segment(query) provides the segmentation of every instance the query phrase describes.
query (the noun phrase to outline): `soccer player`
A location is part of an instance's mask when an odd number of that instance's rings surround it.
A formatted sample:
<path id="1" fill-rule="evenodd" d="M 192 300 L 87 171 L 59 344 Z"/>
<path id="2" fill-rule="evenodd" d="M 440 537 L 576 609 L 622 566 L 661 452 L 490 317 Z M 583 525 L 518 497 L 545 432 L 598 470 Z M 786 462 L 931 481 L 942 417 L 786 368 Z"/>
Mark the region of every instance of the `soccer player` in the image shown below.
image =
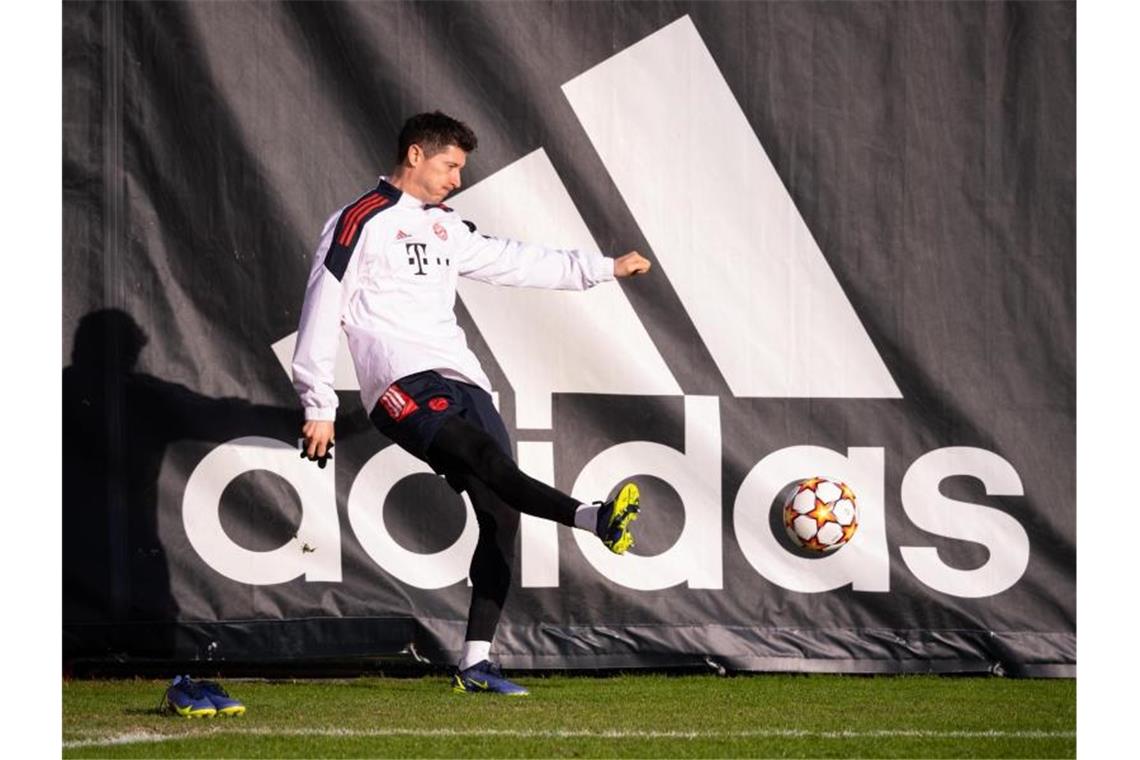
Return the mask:
<path id="1" fill-rule="evenodd" d="M 470 568 L 472 591 L 465 642 L 453 683 L 455 691 L 521 695 L 527 691 L 503 677 L 489 652 L 511 581 L 514 542 L 522 512 L 595 533 L 611 551 L 621 555 L 634 544 L 629 525 L 638 516 L 639 498 L 636 484 L 626 483 L 613 501 L 584 504 L 520 471 L 513 459 L 508 435 L 489 394 L 491 384 L 468 345 L 453 311 L 458 276 L 501 285 L 583 290 L 612 279 L 646 273 L 651 264 L 635 250 L 611 259 L 596 251 L 556 249 L 484 235 L 441 202 L 460 186 L 467 155 L 477 147 L 476 136 L 467 125 L 438 111 L 409 118 L 399 135 L 396 167 L 378 185 L 329 217 L 314 257 L 304 300 L 293 363 L 293 380 L 305 411 L 303 456 L 324 466 L 333 445 L 337 398 L 333 383 L 339 332 L 344 330 L 360 384 L 364 407 L 381 433 L 443 475 L 455 490 L 468 492 L 477 518 L 479 537 Z"/>

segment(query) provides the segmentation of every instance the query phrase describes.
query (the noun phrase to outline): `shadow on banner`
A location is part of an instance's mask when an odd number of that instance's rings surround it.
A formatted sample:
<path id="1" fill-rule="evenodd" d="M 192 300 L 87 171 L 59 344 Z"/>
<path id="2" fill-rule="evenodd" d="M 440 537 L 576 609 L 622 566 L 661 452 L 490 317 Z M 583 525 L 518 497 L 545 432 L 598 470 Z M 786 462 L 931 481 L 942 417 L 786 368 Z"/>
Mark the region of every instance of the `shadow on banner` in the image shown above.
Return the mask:
<path id="1" fill-rule="evenodd" d="M 253 431 L 289 439 L 301 426 L 301 409 L 254 405 L 240 398 L 210 398 L 184 386 L 135 370 L 149 338 L 130 315 L 114 308 L 90 312 L 82 318 L 75 333 L 70 365 L 63 370 L 63 662 L 82 657 L 116 658 L 118 652 L 136 657 L 164 659 L 176 658 L 175 633 L 178 610 L 171 593 L 169 563 L 158 533 L 158 477 L 169 445 L 182 440 L 221 442 Z"/>

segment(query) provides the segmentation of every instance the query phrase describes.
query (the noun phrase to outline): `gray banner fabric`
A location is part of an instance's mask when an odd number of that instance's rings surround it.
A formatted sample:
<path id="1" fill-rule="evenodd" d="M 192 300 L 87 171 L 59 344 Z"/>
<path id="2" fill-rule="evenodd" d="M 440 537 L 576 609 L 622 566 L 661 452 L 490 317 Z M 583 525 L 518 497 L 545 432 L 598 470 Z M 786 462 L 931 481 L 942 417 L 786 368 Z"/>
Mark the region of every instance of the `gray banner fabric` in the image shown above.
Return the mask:
<path id="1" fill-rule="evenodd" d="M 678 177 L 720 175 L 727 204 L 739 187 L 729 168 L 746 162 L 693 131 L 708 115 L 679 109 L 668 124 L 614 118 L 595 129 L 567 83 L 666 30 L 685 33 L 678 57 L 708 53 L 737 107 L 714 120 L 740 120 L 753 133 L 898 393 L 875 395 L 785 392 L 780 398 L 740 392 L 702 310 L 750 287 L 747 281 L 690 295 L 671 262 L 619 288 L 680 391 L 673 394 L 553 390 L 548 425 L 523 419 L 518 386 L 490 324 L 461 292 L 458 317 L 493 384 L 520 457 L 549 456 L 554 484 L 569 492 L 592 461 L 628 441 L 666 446 L 693 468 L 682 476 L 632 463 L 647 505 L 635 554 L 674 557 L 679 580 L 648 589 L 597 566 L 563 527 L 542 554 L 523 539 L 496 649 L 506 667 L 577 668 L 708 664 L 729 669 L 864 672 L 982 672 L 1074 676 L 1076 659 L 1075 538 L 1075 6 L 1070 3 L 743 3 L 739 2 L 65 3 L 63 73 L 64 657 L 255 660 L 415 652 L 436 662 L 452 661 L 461 642 L 470 588 L 443 560 L 464 533 L 464 503 L 436 477 L 413 473 L 370 495 L 388 441 L 370 427 L 356 391 L 342 390 L 334 466 L 316 481 L 292 464 L 302 414 L 275 348 L 296 331 L 310 258 L 323 222 L 393 167 L 394 137 L 408 115 L 438 108 L 471 124 L 481 140 L 463 176 L 469 199 L 540 149 L 598 247 L 612 256 L 634 248 L 664 263 L 665 249 L 604 145 L 676 140 L 652 159 Z M 787 449 L 797 462 L 824 448 L 819 475 L 844 456 L 881 475 L 864 482 L 864 534 L 829 558 L 803 561 L 752 530 L 772 522 L 755 479 Z M 370 551 L 380 533 L 423 560 L 404 562 Z M 194 542 L 187 521 L 216 521 L 215 553 Z M 698 55 L 675 90 L 703 99 Z M 699 187 L 679 181 L 659 197 L 696 204 Z M 827 358 L 848 348 L 822 340 L 797 348 Z M 360 523 L 352 505 L 373 499 L 376 522 Z M 693 267 L 711 265 L 721 251 L 692 249 Z M 304 520 L 324 526 L 322 543 L 305 539 Z M 532 202 L 518 182 L 502 204 Z M 687 538 L 697 521 L 714 526 L 701 541 Z M 744 335 L 757 325 L 724 323 L 725 335 Z M 756 358 L 768 370 L 794 356 Z M 441 589 L 425 579 L 441 567 Z"/>

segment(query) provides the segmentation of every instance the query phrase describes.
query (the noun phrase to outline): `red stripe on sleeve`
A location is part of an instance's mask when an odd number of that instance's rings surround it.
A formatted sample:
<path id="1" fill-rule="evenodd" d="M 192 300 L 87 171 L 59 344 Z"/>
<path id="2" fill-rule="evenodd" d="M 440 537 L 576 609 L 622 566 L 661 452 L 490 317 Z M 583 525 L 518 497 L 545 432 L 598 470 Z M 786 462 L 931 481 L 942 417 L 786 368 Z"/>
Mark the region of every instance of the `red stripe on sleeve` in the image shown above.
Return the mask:
<path id="1" fill-rule="evenodd" d="M 375 202 L 375 196 L 367 196 L 342 212 L 340 223 L 340 232 L 337 238 L 337 242 L 343 246 L 345 243 L 345 231 L 351 221 L 355 216 L 363 205 Z"/>
<path id="2" fill-rule="evenodd" d="M 346 234 L 350 228 L 354 226 L 356 220 L 370 209 L 376 206 L 380 201 L 380 197 L 375 195 L 371 195 L 364 198 L 352 207 L 347 210 L 344 215 L 341 232 L 337 239 L 339 244 L 346 245 L 350 242 L 351 236 Z"/>
<path id="3" fill-rule="evenodd" d="M 361 220 L 371 212 L 386 205 L 389 201 L 385 196 L 374 196 L 357 205 L 347 216 L 345 226 L 338 240 L 341 246 L 348 246 L 355 235 Z"/>

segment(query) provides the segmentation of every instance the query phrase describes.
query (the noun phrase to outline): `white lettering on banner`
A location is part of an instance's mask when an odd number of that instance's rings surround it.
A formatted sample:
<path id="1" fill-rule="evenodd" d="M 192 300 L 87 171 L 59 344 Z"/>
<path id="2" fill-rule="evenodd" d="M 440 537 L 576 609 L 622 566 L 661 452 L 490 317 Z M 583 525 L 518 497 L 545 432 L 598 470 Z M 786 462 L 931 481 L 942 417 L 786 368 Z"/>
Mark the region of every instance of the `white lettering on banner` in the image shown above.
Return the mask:
<path id="1" fill-rule="evenodd" d="M 847 455 L 817 446 L 795 446 L 773 452 L 759 461 L 745 477 L 733 503 L 732 518 L 736 540 L 749 564 L 764 578 L 791 591 L 814 594 L 850 585 L 857 592 L 889 591 L 889 557 L 884 518 L 884 449 L 875 447 L 849 448 Z M 225 443 L 210 452 L 192 472 L 183 495 L 183 521 L 190 543 L 207 564 L 233 580 L 256 585 L 283 583 L 303 575 L 309 581 L 341 581 L 341 554 L 333 468 L 321 469 L 296 456 L 294 447 L 269 438 L 247 437 Z M 722 444 L 717 396 L 685 398 L 685 446 L 683 452 L 649 441 L 626 441 L 602 451 L 581 469 L 572 493 L 584 502 L 601 496 L 632 476 L 649 475 L 665 481 L 680 495 L 685 514 L 683 531 L 672 547 L 655 556 L 612 555 L 589 532 L 571 531 L 585 559 L 606 579 L 634 590 L 659 590 L 685 583 L 692 589 L 723 589 L 721 505 Z M 903 561 L 921 582 L 942 593 L 969 598 L 995 595 L 1014 585 L 1026 571 L 1030 551 L 1027 534 L 1015 518 L 996 509 L 949 499 L 938 494 L 939 483 L 946 478 L 964 474 L 981 480 L 990 495 L 1022 496 L 1019 475 L 1005 459 L 981 448 L 957 447 L 931 451 L 912 464 L 901 484 L 904 510 L 918 527 L 941 536 L 984 544 L 991 554 L 985 566 L 963 571 L 944 565 L 933 547 L 901 546 Z M 395 445 L 374 454 L 357 475 L 348 494 L 348 517 L 353 531 L 371 559 L 402 582 L 421 589 L 439 589 L 464 580 L 478 538 L 473 509 L 464 495 L 466 522 L 454 544 L 436 553 L 422 554 L 406 550 L 388 532 L 380 512 L 389 493 L 400 480 L 431 469 Z M 809 474 L 821 474 L 847 482 L 857 494 L 861 525 L 854 541 L 836 553 L 812 560 L 788 553 L 771 532 L 769 511 L 782 487 Z M 235 477 L 254 470 L 267 470 L 286 478 L 300 497 L 302 515 L 296 538 L 274 551 L 256 552 L 239 547 L 223 532 L 219 517 L 220 498 Z M 558 587 L 560 567 L 557 524 L 523 515 L 523 586 Z M 553 482 L 553 445 L 547 441 L 520 443 L 520 460 L 531 474 L 549 483 Z M 302 551 L 304 544 L 321 548 L 315 552 Z"/>
<path id="2" fill-rule="evenodd" d="M 900 546 L 901 556 L 914 575 L 926 585 L 938 591 L 960 597 L 975 598 L 996 595 L 1014 585 L 1026 571 L 1030 554 L 1030 544 L 1025 530 L 1015 518 L 997 509 L 950 499 L 940 494 L 939 483 L 949 477 L 964 475 L 976 478 L 984 484 L 987 495 L 1008 496 L 1023 496 L 1023 487 L 1017 472 L 1007 460 L 990 451 L 972 447 L 948 447 L 929 452 L 914 462 L 904 477 L 901 488 L 902 503 L 905 511 L 916 526 L 933 534 L 983 544 L 991 555 L 985 564 L 974 570 L 961 570 L 948 566 L 940 560 L 935 547 Z"/>
<path id="3" fill-rule="evenodd" d="M 218 572 L 238 582 L 260 585 L 288 582 L 302 575 L 309 581 L 341 581 L 340 525 L 337 513 L 333 468 L 321 469 L 300 458 L 295 447 L 273 439 L 255 436 L 235 439 L 220 445 L 207 454 L 191 473 L 183 493 L 182 518 L 188 541 L 206 563 Z M 284 478 L 296 492 L 300 500 L 302 516 L 295 537 L 279 548 L 271 551 L 251 551 L 236 544 L 225 532 L 221 524 L 219 511 L 223 490 L 239 475 L 258 470 L 266 470 Z M 314 550 L 304 551 L 306 545 Z"/>
<path id="4" fill-rule="evenodd" d="M 685 16 L 583 73 L 562 88 L 735 397 L 902 397 L 772 164 L 689 17 Z M 697 158 L 712 151 L 719 159 L 713 167 Z"/>
<path id="5" fill-rule="evenodd" d="M 882 448 L 850 448 L 847 456 L 819 446 L 796 446 L 772 452 L 755 465 L 742 482 L 734 504 L 733 517 L 737 542 L 745 557 L 755 570 L 773 583 L 793 591 L 808 593 L 825 592 L 850 584 L 855 591 L 889 591 L 889 564 L 884 515 L 884 452 Z M 799 557 L 785 550 L 774 536 L 769 524 L 770 511 L 777 497 L 789 483 L 802 479 L 806 474 L 835 478 L 849 485 L 856 494 L 859 520 L 857 539 L 834 553 L 817 558 Z"/>
<path id="6" fill-rule="evenodd" d="M 452 545 L 438 552 L 425 554 L 413 552 L 400 545 L 387 530 L 382 515 L 383 505 L 391 489 L 403 478 L 420 473 L 432 474 L 432 470 L 424 463 L 393 444 L 375 454 L 363 467 L 353 483 L 348 498 L 348 513 L 350 525 L 363 548 L 376 564 L 403 582 L 420 589 L 436 589 L 450 586 L 467 578 L 469 565 L 478 539 L 477 522 L 468 498 L 464 493 L 465 524 L 461 534 Z"/>
<path id="7" fill-rule="evenodd" d="M 685 447 L 683 452 L 658 443 L 643 441 L 624 442 L 604 450 L 583 467 L 573 488 L 573 495 L 583 501 L 599 498 L 635 474 L 651 475 L 668 483 L 679 493 L 685 512 L 684 526 L 680 536 L 671 548 L 654 556 L 614 555 L 590 533 L 574 530 L 573 535 L 584 557 L 607 578 L 625 587 L 640 590 L 665 589 L 685 582 L 693 589 L 721 589 L 723 585 L 722 542 L 721 435 L 718 397 L 685 396 Z"/>
<path id="8" fill-rule="evenodd" d="M 521 567 L 521 586 L 526 587 L 557 587 L 559 583 L 559 548 L 557 523 L 530 515 L 523 514 L 520 519 Z M 520 469 L 532 477 L 549 485 L 554 486 L 554 457 L 553 442 L 519 441 L 518 446 L 518 462 Z"/>

